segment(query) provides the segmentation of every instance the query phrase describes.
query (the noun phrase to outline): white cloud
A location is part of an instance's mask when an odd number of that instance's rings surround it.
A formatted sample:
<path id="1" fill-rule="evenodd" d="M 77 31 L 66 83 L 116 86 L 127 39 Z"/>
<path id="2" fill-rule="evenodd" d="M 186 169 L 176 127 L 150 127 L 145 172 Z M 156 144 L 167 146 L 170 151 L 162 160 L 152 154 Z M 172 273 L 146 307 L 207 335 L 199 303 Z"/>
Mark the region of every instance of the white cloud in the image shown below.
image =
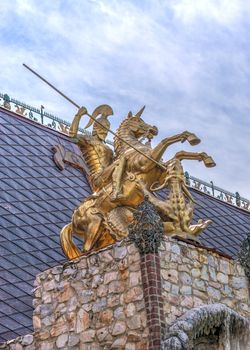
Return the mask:
<path id="1" fill-rule="evenodd" d="M 248 47 L 248 36 L 250 24 L 247 7 L 242 1 L 184 0 L 132 2 L 120 0 L 84 1 L 18 0 L 10 6 L 7 0 L 0 2 L 0 50 L 5 54 L 0 56 L 1 77 L 0 86 L 1 92 L 6 92 L 18 99 L 38 106 L 43 103 L 47 110 L 65 119 L 71 119 L 76 109 L 24 69 L 21 64 L 25 62 L 47 78 L 76 102 L 87 106 L 91 112 L 100 103 L 109 103 L 114 109 L 116 115 L 112 118 L 113 130 L 117 127 L 130 108 L 134 112 L 143 105 L 147 105 L 144 115 L 148 122 L 159 126 L 160 130 L 158 141 L 165 136 L 188 129 L 199 134 L 203 142 L 197 149 L 206 151 L 215 157 L 218 166 L 213 169 L 206 169 L 201 164 L 189 162 L 185 164 L 191 174 L 209 180 L 211 179 L 220 186 L 250 196 L 248 171 L 250 147 L 248 142 L 250 125 L 249 118 L 250 53 Z M 166 157 L 183 148 L 192 149 L 186 145 L 177 145 L 168 151 Z"/>
<path id="2" fill-rule="evenodd" d="M 173 5 L 176 17 L 186 22 L 190 22 L 199 19 L 212 20 L 222 25 L 228 25 L 239 19 L 243 12 L 245 7 L 245 2 L 242 2 L 242 0 L 192 0 L 177 0 Z"/>

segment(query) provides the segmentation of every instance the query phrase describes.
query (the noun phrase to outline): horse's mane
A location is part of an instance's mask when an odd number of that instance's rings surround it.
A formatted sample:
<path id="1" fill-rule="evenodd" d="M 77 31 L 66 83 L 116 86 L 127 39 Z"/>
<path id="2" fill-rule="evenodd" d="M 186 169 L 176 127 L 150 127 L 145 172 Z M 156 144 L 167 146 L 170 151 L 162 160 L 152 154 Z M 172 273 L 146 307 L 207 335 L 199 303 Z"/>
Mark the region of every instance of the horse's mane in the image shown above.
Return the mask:
<path id="1" fill-rule="evenodd" d="M 139 140 L 135 133 L 135 129 L 136 131 L 140 125 L 141 122 L 144 123 L 144 121 L 140 119 L 140 117 L 136 115 L 134 117 L 131 112 L 130 112 L 126 118 L 122 121 L 117 131 L 117 137 L 114 138 L 114 143 L 115 159 L 129 148 L 132 148 L 127 145 L 127 144 L 123 142 L 118 138 L 119 137 L 128 142 L 128 143 L 136 148 L 140 148 L 143 146 L 145 149 L 145 145 L 140 141 Z"/>
<path id="2" fill-rule="evenodd" d="M 117 130 L 116 134 L 122 138 L 124 138 L 124 131 L 131 120 L 127 116 L 121 123 L 118 129 Z M 121 142 L 116 136 L 114 139 L 114 146 L 115 154 L 118 155 L 120 154 L 123 144 L 122 140 Z"/>

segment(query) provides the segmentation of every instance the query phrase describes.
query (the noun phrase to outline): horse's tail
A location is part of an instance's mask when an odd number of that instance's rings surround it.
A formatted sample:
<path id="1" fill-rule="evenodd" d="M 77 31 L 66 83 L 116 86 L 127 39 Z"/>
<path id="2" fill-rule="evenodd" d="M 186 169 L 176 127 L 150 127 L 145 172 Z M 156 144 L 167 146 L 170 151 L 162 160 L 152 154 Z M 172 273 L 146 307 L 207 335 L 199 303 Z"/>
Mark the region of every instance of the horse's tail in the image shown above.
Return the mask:
<path id="1" fill-rule="evenodd" d="M 64 253 L 69 260 L 70 258 L 70 260 L 80 256 L 82 254 L 80 250 L 75 244 L 72 239 L 72 234 L 73 232 L 71 223 L 70 223 L 63 227 L 63 228 L 60 233 L 60 242 Z"/>

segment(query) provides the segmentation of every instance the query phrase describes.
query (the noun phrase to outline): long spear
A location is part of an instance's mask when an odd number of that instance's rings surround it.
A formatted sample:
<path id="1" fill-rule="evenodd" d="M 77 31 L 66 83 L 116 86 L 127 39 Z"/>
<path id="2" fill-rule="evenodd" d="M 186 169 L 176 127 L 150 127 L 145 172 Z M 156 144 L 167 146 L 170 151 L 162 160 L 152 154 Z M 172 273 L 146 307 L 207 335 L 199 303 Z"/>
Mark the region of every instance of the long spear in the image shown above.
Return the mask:
<path id="1" fill-rule="evenodd" d="M 159 166 L 164 170 L 168 170 L 167 169 L 164 165 L 143 152 L 122 138 L 110 129 L 100 123 L 98 120 L 88 113 L 87 114 L 88 116 L 103 128 L 112 134 L 118 139 L 126 144 L 145 157 Z M 53 89 L 59 94 L 72 104 L 79 109 L 80 107 L 79 105 L 67 96 L 53 85 L 39 74 L 32 69 L 24 63 L 23 62 L 23 66 L 39 78 Z"/>

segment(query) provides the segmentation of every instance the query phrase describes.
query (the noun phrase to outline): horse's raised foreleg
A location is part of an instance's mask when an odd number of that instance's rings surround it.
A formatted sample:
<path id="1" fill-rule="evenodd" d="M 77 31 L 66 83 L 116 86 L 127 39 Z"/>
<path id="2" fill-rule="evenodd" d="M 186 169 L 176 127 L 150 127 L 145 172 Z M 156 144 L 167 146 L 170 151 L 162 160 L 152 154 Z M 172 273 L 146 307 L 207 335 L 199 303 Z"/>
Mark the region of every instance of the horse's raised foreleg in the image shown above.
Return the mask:
<path id="1" fill-rule="evenodd" d="M 183 131 L 185 132 L 163 139 L 155 148 L 153 148 L 150 154 L 151 158 L 152 158 L 158 161 L 161 159 L 164 153 L 169 146 L 177 142 L 183 142 L 187 141 L 192 145 L 197 145 L 200 141 L 200 139 L 194 134 L 187 131 Z"/>
<path id="2" fill-rule="evenodd" d="M 174 157 L 175 158 L 179 159 L 180 161 L 185 159 L 186 160 L 194 160 L 203 161 L 205 166 L 208 167 L 214 167 L 216 164 L 211 156 L 207 155 L 208 154 L 204 152 L 200 153 L 198 153 L 183 151 L 179 151 L 181 152 L 177 152 Z M 166 164 L 167 165 L 168 161 Z"/>

